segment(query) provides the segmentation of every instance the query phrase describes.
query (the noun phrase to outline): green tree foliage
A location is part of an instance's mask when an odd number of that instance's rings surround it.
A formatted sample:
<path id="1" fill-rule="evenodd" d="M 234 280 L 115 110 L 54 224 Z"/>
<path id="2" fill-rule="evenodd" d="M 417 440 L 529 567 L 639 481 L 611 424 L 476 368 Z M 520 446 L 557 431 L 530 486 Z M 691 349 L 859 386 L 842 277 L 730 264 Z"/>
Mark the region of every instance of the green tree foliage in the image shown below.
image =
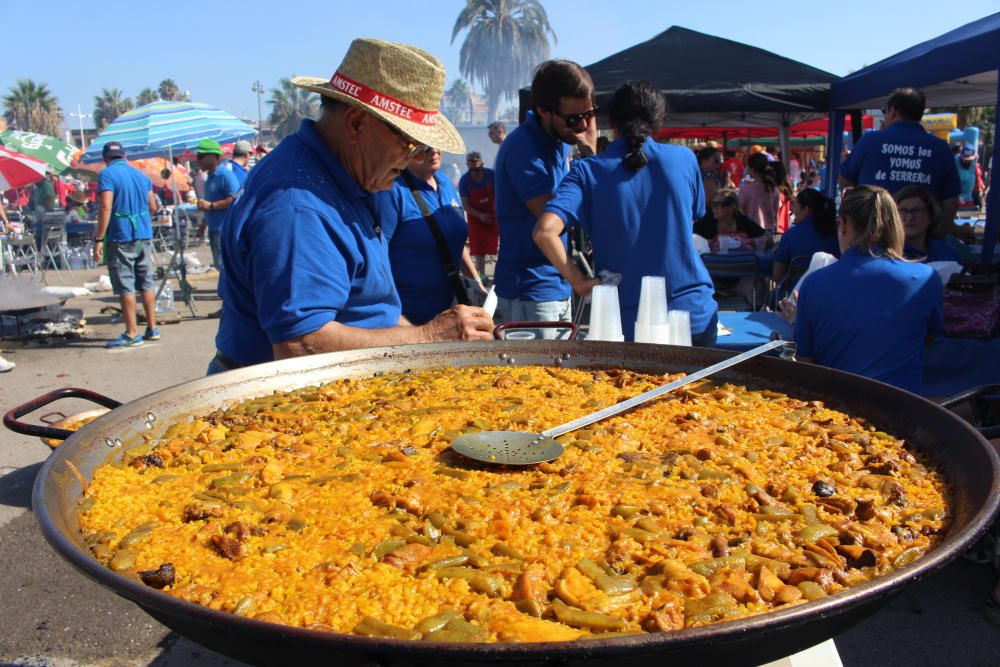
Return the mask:
<path id="1" fill-rule="evenodd" d="M 319 96 L 293 84 L 290 78 L 281 78 L 276 87 L 270 88 L 270 96 L 267 101 L 272 107 L 269 119 L 273 127 L 276 138 L 280 139 L 297 131 L 301 120 L 305 118 L 317 118 L 319 111 Z"/>
<path id="2" fill-rule="evenodd" d="M 137 106 L 143 106 L 159 99 L 157 92 L 147 86 L 139 92 L 136 98 L 136 102 Z"/>
<path id="3" fill-rule="evenodd" d="M 30 79 L 19 79 L 3 98 L 5 110 L 4 115 L 9 126 L 14 129 L 55 136 L 61 135 L 64 117 L 58 101 L 44 83 L 37 83 Z"/>
<path id="4" fill-rule="evenodd" d="M 170 78 L 166 78 L 159 83 L 158 88 L 158 92 L 160 100 L 177 101 L 189 101 L 189 95 L 182 93 L 174 80 Z"/>
<path id="5" fill-rule="evenodd" d="M 119 116 L 133 108 L 133 103 L 131 99 L 125 96 L 121 90 L 116 88 L 109 89 L 103 88 L 101 94 L 94 97 L 94 111 L 93 115 L 96 128 L 102 130 Z"/>
<path id="6" fill-rule="evenodd" d="M 514 97 L 519 87 L 528 84 L 534 67 L 549 57 L 550 49 L 549 36 L 556 42 L 556 36 L 548 20 L 547 15 L 539 0 L 468 0 L 453 26 L 452 44 L 461 32 L 468 31 L 460 49 L 460 68 L 463 75 L 471 81 L 480 84 L 485 89 L 490 119 L 496 120 L 501 99 Z"/>
<path id="7" fill-rule="evenodd" d="M 471 122 L 469 107 L 470 97 L 472 92 L 468 84 L 464 79 L 458 78 L 453 81 L 451 85 L 445 92 L 442 107 L 446 116 L 454 122 Z"/>

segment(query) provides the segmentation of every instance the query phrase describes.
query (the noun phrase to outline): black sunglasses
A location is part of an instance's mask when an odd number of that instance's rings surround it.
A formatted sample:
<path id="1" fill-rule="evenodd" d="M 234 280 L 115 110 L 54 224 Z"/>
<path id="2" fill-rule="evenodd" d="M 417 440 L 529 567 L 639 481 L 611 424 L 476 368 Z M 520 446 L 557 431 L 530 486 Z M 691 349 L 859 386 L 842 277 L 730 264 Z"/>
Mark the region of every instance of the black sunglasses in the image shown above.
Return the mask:
<path id="1" fill-rule="evenodd" d="M 567 126 L 574 127 L 584 120 L 588 120 L 596 115 L 599 107 L 595 106 L 585 112 L 570 114 L 563 114 L 556 112 L 552 112 L 563 120 Z"/>

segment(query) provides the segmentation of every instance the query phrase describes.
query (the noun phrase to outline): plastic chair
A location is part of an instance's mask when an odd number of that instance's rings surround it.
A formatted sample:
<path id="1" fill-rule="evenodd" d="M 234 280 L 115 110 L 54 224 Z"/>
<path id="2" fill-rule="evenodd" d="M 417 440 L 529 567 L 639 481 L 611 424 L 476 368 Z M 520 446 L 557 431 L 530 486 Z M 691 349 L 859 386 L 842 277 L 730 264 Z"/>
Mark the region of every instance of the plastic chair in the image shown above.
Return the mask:
<path id="1" fill-rule="evenodd" d="M 719 281 L 732 281 L 744 278 L 753 278 L 754 287 L 749 299 L 742 297 L 754 312 L 757 308 L 757 282 L 759 278 L 760 261 L 756 254 L 748 252 L 739 252 L 735 253 L 708 253 L 700 255 L 716 287 L 716 293 L 725 292 L 727 288 L 719 289 Z"/>
<path id="2" fill-rule="evenodd" d="M 60 269 L 60 263 L 70 274 L 71 279 L 75 281 L 75 277 L 69 263 L 64 261 L 69 248 L 66 226 L 63 222 L 51 222 L 46 220 L 41 223 L 42 231 L 41 236 L 42 267 L 43 271 L 49 263 L 56 272 L 60 282 L 64 283 Z"/>

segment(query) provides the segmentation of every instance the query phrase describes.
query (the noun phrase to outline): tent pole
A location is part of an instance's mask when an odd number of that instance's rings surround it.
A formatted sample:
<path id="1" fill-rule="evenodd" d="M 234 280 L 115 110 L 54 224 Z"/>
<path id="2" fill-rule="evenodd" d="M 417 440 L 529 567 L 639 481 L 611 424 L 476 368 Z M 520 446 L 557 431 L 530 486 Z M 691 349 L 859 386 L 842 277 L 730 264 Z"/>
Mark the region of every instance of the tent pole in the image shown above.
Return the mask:
<path id="1" fill-rule="evenodd" d="M 832 199 L 836 198 L 840 164 L 840 156 L 843 144 L 843 133 L 845 113 L 841 110 L 831 109 L 830 116 L 830 125 L 827 143 L 827 154 L 826 177 L 823 186 L 824 193 Z"/>
<path id="2" fill-rule="evenodd" d="M 788 120 L 783 118 L 782 122 L 779 127 L 779 144 L 782 155 L 782 161 L 786 174 L 790 174 L 790 126 Z"/>
<path id="3" fill-rule="evenodd" d="M 982 264 L 986 267 L 992 266 L 994 252 L 998 231 L 1000 231 L 1000 187 L 994 182 L 990 188 L 987 199 L 987 218 L 984 233 L 982 256 Z M 992 164 L 990 171 L 992 181 L 996 180 L 997 167 L 1000 166 L 1000 159 L 998 159 L 998 150 L 1000 150 L 1000 132 L 996 132 L 996 126 L 994 125 L 994 142 L 991 160 Z M 1000 107 L 1000 77 L 998 77 L 997 102 Z M 995 114 L 994 123 L 1000 116 Z"/>

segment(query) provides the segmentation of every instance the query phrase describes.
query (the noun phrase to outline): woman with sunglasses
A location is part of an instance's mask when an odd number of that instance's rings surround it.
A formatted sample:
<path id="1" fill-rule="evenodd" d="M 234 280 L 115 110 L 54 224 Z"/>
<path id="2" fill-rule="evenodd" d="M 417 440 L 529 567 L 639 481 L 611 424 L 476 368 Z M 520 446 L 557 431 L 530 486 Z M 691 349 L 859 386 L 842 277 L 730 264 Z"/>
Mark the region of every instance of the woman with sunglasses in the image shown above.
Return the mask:
<path id="1" fill-rule="evenodd" d="M 917 393 L 921 390 L 925 341 L 929 335 L 943 331 L 943 287 L 935 271 L 930 266 L 906 261 L 903 256 L 904 233 L 893 198 L 885 189 L 875 186 L 858 186 L 847 192 L 842 199 L 838 229 L 838 240 L 842 255 L 838 262 L 814 272 L 804 279 L 798 296 L 795 329 L 795 339 L 800 359 L 865 376 Z"/>
<path id="2" fill-rule="evenodd" d="M 835 202 L 816 190 L 808 188 L 799 191 L 791 201 L 791 209 L 795 216 L 795 224 L 783 234 L 779 243 L 773 254 L 774 264 L 772 271 L 772 279 L 776 284 L 784 278 L 793 259 L 800 257 L 810 257 L 817 252 L 825 252 L 839 257 L 840 251 L 837 236 L 837 224 Z"/>
<path id="3" fill-rule="evenodd" d="M 904 255 L 907 259 L 924 262 L 949 261 L 964 263 L 945 238 L 939 205 L 928 190 L 918 185 L 911 185 L 898 190 L 894 195 L 903 227 L 905 237 Z"/>
<path id="4" fill-rule="evenodd" d="M 695 155 L 686 147 L 657 144 L 650 136 L 662 124 L 666 103 L 661 93 L 648 82 L 628 82 L 615 91 L 607 109 L 614 140 L 603 153 L 575 163 L 538 220 L 533 235 L 538 247 L 580 295 L 589 292 L 595 281 L 587 279 L 569 259 L 559 236 L 569 227 L 580 225 L 590 235 L 596 268 L 620 274 L 619 297 L 625 338 L 633 339 L 642 276 L 665 276 L 670 309 L 689 311 L 694 345 L 713 346 L 716 338 L 717 310 L 711 280 L 693 245 L 691 223 L 704 212 L 704 196 L 701 175 Z"/>
<path id="5" fill-rule="evenodd" d="M 424 324 L 451 306 L 456 297 L 455 277 L 449 277 L 449 272 L 458 270 L 483 288 L 467 247 L 468 228 L 458 193 L 448 178 L 438 173 L 441 167 L 441 152 L 434 148 L 426 148 L 396 180 L 392 189 L 376 194 L 380 225 L 389 245 L 389 259 L 395 285 L 401 301 L 403 315 L 414 325 Z"/>
<path id="6" fill-rule="evenodd" d="M 737 193 L 731 189 L 722 189 L 717 191 L 710 201 L 710 211 L 694 224 L 693 232 L 706 239 L 712 252 L 735 250 L 740 251 L 753 251 L 757 248 L 755 240 L 765 236 L 765 230 L 739 210 Z"/>

